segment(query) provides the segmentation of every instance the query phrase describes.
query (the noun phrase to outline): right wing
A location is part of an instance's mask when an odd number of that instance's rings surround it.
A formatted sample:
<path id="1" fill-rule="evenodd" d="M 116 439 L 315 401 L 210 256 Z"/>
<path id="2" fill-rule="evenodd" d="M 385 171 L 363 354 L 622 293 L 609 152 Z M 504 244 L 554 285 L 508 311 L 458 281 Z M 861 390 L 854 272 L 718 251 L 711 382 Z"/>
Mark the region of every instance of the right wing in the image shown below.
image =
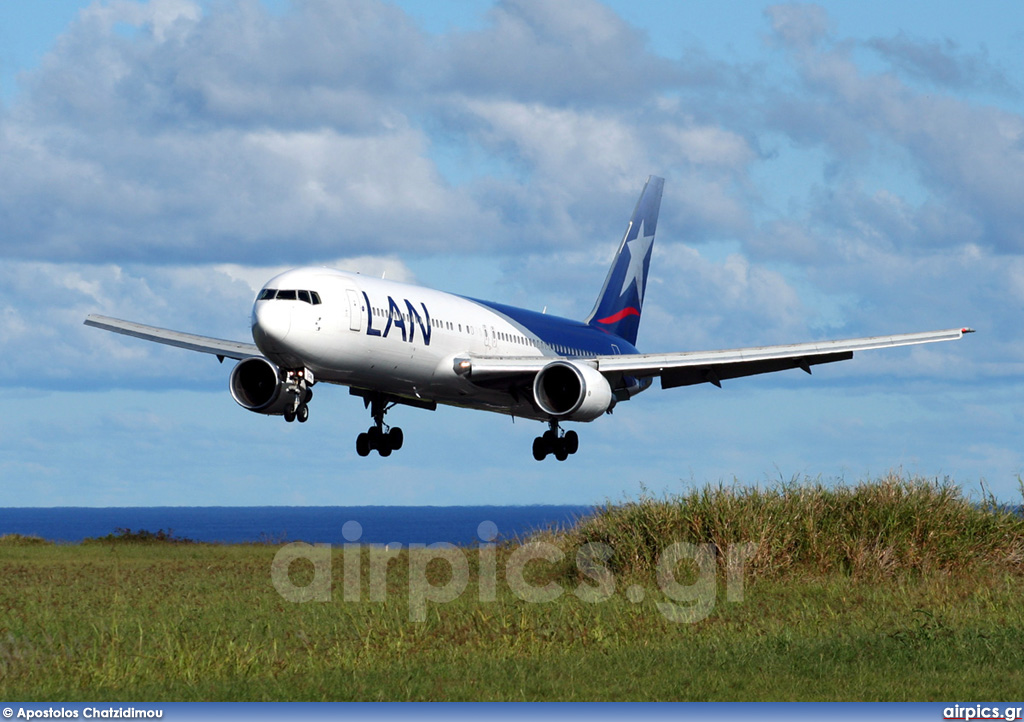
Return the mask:
<path id="1" fill-rule="evenodd" d="M 253 344 L 219 339 L 170 330 L 98 315 L 89 315 L 84 322 L 86 325 L 146 340 L 189 350 L 216 355 L 221 362 L 225 357 L 239 360 L 262 355 L 259 349 Z"/>
<path id="2" fill-rule="evenodd" d="M 612 381 L 627 376 L 642 378 L 660 377 L 663 389 L 702 383 L 711 383 L 719 387 L 722 380 L 799 368 L 809 373 L 813 365 L 852 359 L 855 352 L 885 348 L 956 340 L 973 331 L 967 327 L 945 330 L 807 343 L 721 350 L 648 354 L 635 354 L 573 358 L 569 359 L 595 368 Z M 509 383 L 534 374 L 558 357 L 471 357 L 456 359 L 456 372 L 479 384 L 493 386 Z"/>
<path id="3" fill-rule="evenodd" d="M 854 352 L 955 340 L 974 330 L 967 328 L 952 329 L 841 340 L 712 351 L 629 355 L 600 358 L 598 368 L 603 374 L 616 373 L 640 377 L 660 376 L 663 389 L 701 383 L 711 383 L 719 387 L 721 380 L 799 368 L 810 374 L 810 366 L 852 359 Z"/>

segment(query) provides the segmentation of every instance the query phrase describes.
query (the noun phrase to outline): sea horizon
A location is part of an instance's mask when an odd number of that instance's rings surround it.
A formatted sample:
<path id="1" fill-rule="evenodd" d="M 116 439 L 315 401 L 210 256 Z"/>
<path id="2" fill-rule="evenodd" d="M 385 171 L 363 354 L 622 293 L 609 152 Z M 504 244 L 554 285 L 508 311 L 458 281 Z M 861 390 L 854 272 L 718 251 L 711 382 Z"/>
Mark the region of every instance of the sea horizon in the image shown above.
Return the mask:
<path id="1" fill-rule="evenodd" d="M 517 539 L 546 528 L 568 526 L 578 518 L 594 510 L 596 505 L 532 505 L 393 506 L 389 505 L 333 506 L 150 506 L 96 507 L 74 506 L 0 508 L 0 535 L 19 534 L 38 537 L 60 543 L 79 543 L 86 539 L 105 537 L 121 530 L 163 532 L 177 538 L 209 543 L 284 543 L 292 541 L 338 544 L 349 542 L 369 544 L 399 544 L 447 542 L 458 545 L 470 545 L 483 541 Z"/>

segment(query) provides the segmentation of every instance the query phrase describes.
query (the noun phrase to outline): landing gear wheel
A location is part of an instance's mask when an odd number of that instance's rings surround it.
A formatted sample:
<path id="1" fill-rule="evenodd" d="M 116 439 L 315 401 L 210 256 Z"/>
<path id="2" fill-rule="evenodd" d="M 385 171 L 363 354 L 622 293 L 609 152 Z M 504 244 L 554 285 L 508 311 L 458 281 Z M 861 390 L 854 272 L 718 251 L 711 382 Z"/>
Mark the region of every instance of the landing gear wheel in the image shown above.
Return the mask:
<path id="1" fill-rule="evenodd" d="M 296 413 L 292 411 L 284 411 L 284 418 L 286 422 L 291 423 L 296 420 Z"/>
<path id="2" fill-rule="evenodd" d="M 397 427 L 392 427 L 387 435 L 388 444 L 389 444 L 392 450 L 397 451 L 402 448 L 404 441 L 404 434 L 401 428 Z"/>
<path id="3" fill-rule="evenodd" d="M 301 423 L 305 423 L 309 417 L 309 407 L 304 403 L 298 407 L 295 418 Z"/>
<path id="4" fill-rule="evenodd" d="M 546 457 L 548 453 L 547 445 L 542 437 L 538 437 L 534 439 L 533 446 L 533 455 L 536 461 L 543 461 Z"/>
<path id="5" fill-rule="evenodd" d="M 362 457 L 368 456 L 371 450 L 371 446 L 369 436 L 367 433 L 361 433 L 357 436 L 356 445 L 357 454 Z"/>
<path id="6" fill-rule="evenodd" d="M 564 461 L 571 455 L 575 454 L 579 448 L 579 437 L 575 431 L 569 431 L 561 435 L 558 422 L 553 419 L 548 421 L 550 428 L 534 440 L 532 449 L 534 458 L 538 461 L 544 460 L 548 454 L 553 454 L 557 460 Z"/>
<path id="7" fill-rule="evenodd" d="M 553 452 L 555 457 L 559 461 L 564 461 L 570 456 L 564 439 L 560 439 L 556 444 Z"/>

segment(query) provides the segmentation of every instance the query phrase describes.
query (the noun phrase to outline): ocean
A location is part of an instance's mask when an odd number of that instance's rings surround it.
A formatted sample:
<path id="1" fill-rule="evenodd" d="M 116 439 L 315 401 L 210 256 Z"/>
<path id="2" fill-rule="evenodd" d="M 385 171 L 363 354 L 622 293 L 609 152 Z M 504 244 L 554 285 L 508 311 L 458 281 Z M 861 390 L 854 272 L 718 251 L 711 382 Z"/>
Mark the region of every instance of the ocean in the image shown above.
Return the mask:
<path id="1" fill-rule="evenodd" d="M 459 545 L 471 545 L 483 541 L 521 538 L 536 530 L 572 524 L 573 520 L 591 511 L 593 507 L 566 505 L 537 505 L 533 506 L 371 506 L 349 507 L 136 507 L 114 508 L 64 507 L 48 508 L 0 508 L 0 535 L 11 534 L 33 535 L 59 542 L 76 543 L 88 538 L 107 536 L 119 529 L 163 531 L 176 537 L 211 543 L 292 542 L 341 544 L 347 541 L 370 544 L 447 542 Z"/>

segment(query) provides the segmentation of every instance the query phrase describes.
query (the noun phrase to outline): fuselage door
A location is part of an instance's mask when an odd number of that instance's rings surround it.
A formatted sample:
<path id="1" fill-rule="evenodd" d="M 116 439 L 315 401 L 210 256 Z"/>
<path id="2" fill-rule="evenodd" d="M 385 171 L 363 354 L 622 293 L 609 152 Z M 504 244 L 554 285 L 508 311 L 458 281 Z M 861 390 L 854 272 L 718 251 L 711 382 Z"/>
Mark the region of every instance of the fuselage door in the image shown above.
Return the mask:
<path id="1" fill-rule="evenodd" d="M 360 331 L 362 326 L 363 306 L 363 301 L 357 291 L 353 289 L 347 289 L 348 302 L 349 306 L 349 328 L 353 331 Z"/>

